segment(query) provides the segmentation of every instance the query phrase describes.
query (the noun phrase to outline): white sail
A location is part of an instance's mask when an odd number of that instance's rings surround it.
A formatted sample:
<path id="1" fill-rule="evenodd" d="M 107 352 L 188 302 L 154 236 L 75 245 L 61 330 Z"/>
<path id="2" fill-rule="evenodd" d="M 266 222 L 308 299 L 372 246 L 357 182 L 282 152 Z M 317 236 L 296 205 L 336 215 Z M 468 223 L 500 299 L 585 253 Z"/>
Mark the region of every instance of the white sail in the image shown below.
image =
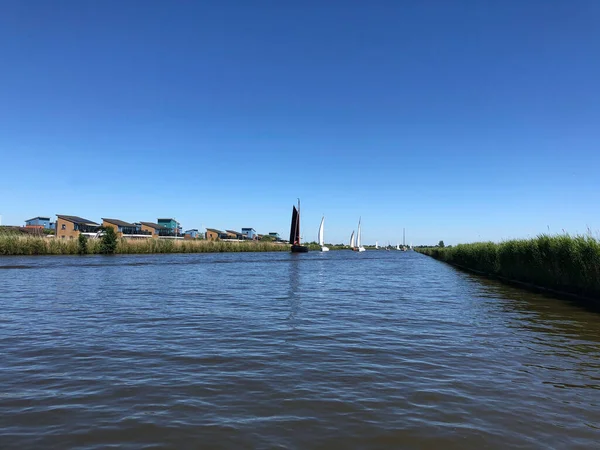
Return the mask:
<path id="1" fill-rule="evenodd" d="M 350 242 L 350 247 L 353 248 L 355 247 L 355 237 L 354 230 L 351 235 Z"/>
<path id="2" fill-rule="evenodd" d="M 378 249 L 379 248 L 378 243 L 378 241 L 376 241 L 375 248 Z"/>
<path id="3" fill-rule="evenodd" d="M 325 252 L 329 251 L 329 248 L 324 245 L 324 216 L 323 216 L 319 229 L 318 238 L 318 242 L 321 247 L 321 251 Z"/>
<path id="4" fill-rule="evenodd" d="M 318 242 L 320 246 L 323 246 L 324 244 L 324 216 L 320 224 L 318 235 Z"/>
<path id="5" fill-rule="evenodd" d="M 361 221 L 359 217 L 358 231 L 357 234 L 357 248 L 359 252 L 365 251 L 365 248 L 362 246 L 361 241 Z"/>

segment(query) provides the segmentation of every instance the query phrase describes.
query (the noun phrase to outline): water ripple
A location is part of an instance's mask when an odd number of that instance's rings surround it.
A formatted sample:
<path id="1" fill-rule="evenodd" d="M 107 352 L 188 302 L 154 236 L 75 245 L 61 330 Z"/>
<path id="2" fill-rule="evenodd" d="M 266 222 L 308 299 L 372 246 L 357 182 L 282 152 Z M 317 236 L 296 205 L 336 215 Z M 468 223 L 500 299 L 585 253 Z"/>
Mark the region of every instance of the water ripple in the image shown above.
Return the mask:
<path id="1" fill-rule="evenodd" d="M 0 375 L 0 448 L 167 448 L 535 448 L 593 448 L 600 439 L 600 324 L 596 315 L 567 302 L 524 292 L 467 274 L 415 253 L 373 251 L 360 254 L 349 252 L 310 253 L 306 255 L 271 254 L 127 255 L 112 257 L 12 257 L 0 259 Z"/>

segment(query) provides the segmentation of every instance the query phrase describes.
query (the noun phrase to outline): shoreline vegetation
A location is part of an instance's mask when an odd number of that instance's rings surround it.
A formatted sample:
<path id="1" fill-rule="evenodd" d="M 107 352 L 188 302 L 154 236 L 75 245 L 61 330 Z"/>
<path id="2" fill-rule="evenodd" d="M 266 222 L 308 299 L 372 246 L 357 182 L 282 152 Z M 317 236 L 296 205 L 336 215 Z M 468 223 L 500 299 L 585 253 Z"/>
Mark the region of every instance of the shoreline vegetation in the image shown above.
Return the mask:
<path id="1" fill-rule="evenodd" d="M 230 252 L 260 252 L 289 251 L 289 245 L 270 242 L 232 242 L 197 240 L 151 239 L 138 240 L 116 239 L 114 247 L 107 248 L 103 239 L 72 239 L 66 240 L 33 236 L 26 236 L 10 234 L 0 234 L 0 255 L 24 256 L 31 255 L 66 255 L 99 254 L 149 254 L 172 253 L 207 253 Z"/>
<path id="2" fill-rule="evenodd" d="M 597 302 L 600 297 L 600 241 L 590 236 L 548 235 L 540 235 L 534 239 L 512 240 L 499 243 L 485 242 L 458 245 L 450 247 L 414 248 L 420 253 L 466 270 L 530 288 L 550 291 L 556 294 L 561 294 Z"/>
<path id="3" fill-rule="evenodd" d="M 26 235 L 19 233 L 5 232 L 0 234 L 0 256 L 68 255 L 105 254 L 133 254 L 190 253 L 248 252 L 265 252 L 290 251 L 290 245 L 286 243 L 278 243 L 267 241 L 244 241 L 240 242 L 220 241 L 212 241 L 200 239 L 190 240 L 160 239 L 120 239 L 115 236 L 110 238 L 112 242 L 107 245 L 104 239 L 90 239 L 83 237 L 65 240 L 37 235 Z M 315 243 L 308 243 L 310 251 L 320 251 L 320 246 Z M 342 250 L 348 247 L 341 245 L 330 245 L 331 250 Z"/>

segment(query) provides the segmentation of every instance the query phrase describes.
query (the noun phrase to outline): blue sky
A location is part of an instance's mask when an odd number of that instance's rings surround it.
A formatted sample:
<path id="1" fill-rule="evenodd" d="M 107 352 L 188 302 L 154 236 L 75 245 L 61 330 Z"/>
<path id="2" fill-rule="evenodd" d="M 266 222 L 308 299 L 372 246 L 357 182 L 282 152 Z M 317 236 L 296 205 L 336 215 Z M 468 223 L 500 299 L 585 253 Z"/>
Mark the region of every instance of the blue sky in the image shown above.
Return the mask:
<path id="1" fill-rule="evenodd" d="M 326 241 L 345 243 L 362 215 L 364 243 L 399 241 L 405 226 L 409 243 L 453 243 L 532 236 L 542 232 L 595 232 L 600 229 L 600 57 L 600 1 L 541 1 L 298 2 L 260 1 L 176 2 L 152 1 L 4 1 L 0 3 L 0 210 L 3 224 L 18 224 L 35 215 L 73 214 L 99 221 L 102 216 L 135 221 L 175 216 L 185 228 L 237 229 L 250 225 L 258 231 L 288 234 L 291 206 L 301 197 L 303 239 L 314 240 L 322 213 L 326 215 Z"/>

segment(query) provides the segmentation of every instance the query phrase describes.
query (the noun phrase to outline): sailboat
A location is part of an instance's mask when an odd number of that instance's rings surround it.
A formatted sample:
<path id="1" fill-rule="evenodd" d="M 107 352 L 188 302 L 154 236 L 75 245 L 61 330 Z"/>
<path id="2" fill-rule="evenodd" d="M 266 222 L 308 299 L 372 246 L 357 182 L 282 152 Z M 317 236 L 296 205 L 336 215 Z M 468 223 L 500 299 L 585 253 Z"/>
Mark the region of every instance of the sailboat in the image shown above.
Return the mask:
<path id="1" fill-rule="evenodd" d="M 308 252 L 308 246 L 302 246 L 300 242 L 300 201 L 298 198 L 298 207 L 293 206 L 292 217 L 291 221 L 290 236 L 289 242 L 292 244 L 291 249 L 291 253 L 301 253 Z"/>
<path id="2" fill-rule="evenodd" d="M 356 247 L 357 248 L 353 249 L 359 252 L 363 252 L 366 250 L 365 249 L 361 244 L 361 220 L 359 217 L 358 229 L 357 234 Z"/>
<path id="3" fill-rule="evenodd" d="M 351 250 L 355 251 L 356 250 L 355 243 L 355 233 L 353 230 L 350 238 L 350 242 L 349 247 L 350 245 Z"/>
<path id="4" fill-rule="evenodd" d="M 318 242 L 321 247 L 321 251 L 325 252 L 329 251 L 329 248 L 324 245 L 324 215 L 320 224 L 318 235 Z"/>
<path id="5" fill-rule="evenodd" d="M 399 243 L 397 243 L 396 250 L 401 250 L 401 249 L 399 245 Z"/>
<path id="6" fill-rule="evenodd" d="M 376 241 L 375 248 L 375 249 L 379 249 L 378 242 L 379 241 Z"/>

